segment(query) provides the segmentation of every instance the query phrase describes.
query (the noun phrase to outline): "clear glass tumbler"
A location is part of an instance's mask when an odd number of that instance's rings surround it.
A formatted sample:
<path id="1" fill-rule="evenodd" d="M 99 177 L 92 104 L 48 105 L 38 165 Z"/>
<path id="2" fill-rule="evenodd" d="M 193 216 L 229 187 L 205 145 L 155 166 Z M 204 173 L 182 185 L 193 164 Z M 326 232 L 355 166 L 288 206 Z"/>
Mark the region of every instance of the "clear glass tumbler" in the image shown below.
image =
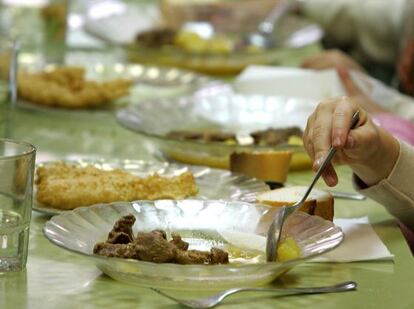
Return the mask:
<path id="1" fill-rule="evenodd" d="M 15 103 L 17 96 L 17 60 L 19 47 L 17 41 L 11 39 L 7 37 L 0 34 L 0 108 L 8 102 Z"/>
<path id="2" fill-rule="evenodd" d="M 35 147 L 28 143 L 6 139 L 0 139 L 0 273 L 11 271 L 19 271 L 25 268 L 27 259 L 29 235 L 29 230 L 32 207 L 33 183 L 35 157 L 36 151 Z"/>

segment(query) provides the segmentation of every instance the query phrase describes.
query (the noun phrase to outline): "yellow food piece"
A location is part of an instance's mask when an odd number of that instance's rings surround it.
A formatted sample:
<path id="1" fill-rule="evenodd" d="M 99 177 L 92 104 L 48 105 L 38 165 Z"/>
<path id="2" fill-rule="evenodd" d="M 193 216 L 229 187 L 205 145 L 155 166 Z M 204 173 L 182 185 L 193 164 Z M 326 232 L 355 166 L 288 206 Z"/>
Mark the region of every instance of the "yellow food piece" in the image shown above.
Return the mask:
<path id="1" fill-rule="evenodd" d="M 176 45 L 187 51 L 194 53 L 204 53 L 207 49 L 207 41 L 195 33 L 186 31 L 182 31 L 177 34 L 174 41 L 175 45 Z"/>
<path id="2" fill-rule="evenodd" d="M 300 248 L 294 239 L 290 237 L 285 238 L 287 239 L 282 240 L 278 247 L 277 252 L 277 258 L 279 262 L 282 262 L 298 258 L 301 256 L 301 250 Z"/>
<path id="3" fill-rule="evenodd" d="M 174 39 L 174 44 L 178 46 L 183 46 L 192 42 L 193 41 L 201 39 L 201 37 L 197 34 L 193 32 L 185 31 L 181 31 L 177 33 Z"/>
<path id="4" fill-rule="evenodd" d="M 207 39 L 203 38 L 196 33 L 188 31 L 179 31 L 175 37 L 174 42 L 175 45 L 189 52 L 196 53 L 226 54 L 228 54 L 233 51 L 234 47 L 233 41 L 226 37 L 222 36 L 215 36 L 211 38 Z"/>
<path id="5" fill-rule="evenodd" d="M 217 36 L 207 40 L 207 51 L 214 54 L 228 54 L 233 51 L 234 48 L 233 43 L 230 39 L 223 37 Z"/>
<path id="6" fill-rule="evenodd" d="M 301 137 L 294 135 L 293 135 L 289 137 L 288 142 L 289 145 L 303 146 L 303 139 Z"/>

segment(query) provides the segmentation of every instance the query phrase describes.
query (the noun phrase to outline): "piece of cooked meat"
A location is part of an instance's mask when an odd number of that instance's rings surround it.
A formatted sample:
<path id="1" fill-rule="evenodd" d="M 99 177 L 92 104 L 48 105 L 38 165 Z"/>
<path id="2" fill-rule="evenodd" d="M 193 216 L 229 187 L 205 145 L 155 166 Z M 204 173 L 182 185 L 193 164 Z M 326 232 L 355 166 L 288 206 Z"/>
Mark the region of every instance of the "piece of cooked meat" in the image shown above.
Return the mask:
<path id="1" fill-rule="evenodd" d="M 182 251 L 178 251 L 175 259 L 176 263 L 181 264 L 211 264 L 209 265 L 218 264 L 229 264 L 228 253 L 218 248 L 212 247 L 210 252 L 195 250 Z"/>
<path id="2" fill-rule="evenodd" d="M 92 166 L 81 167 L 63 163 L 57 163 L 37 168 L 37 177 L 36 181 L 37 189 L 37 200 L 46 206 L 62 209 L 73 209 L 80 206 L 86 206 L 101 203 L 106 203 L 118 201 L 148 200 L 165 199 L 182 199 L 187 197 L 196 195 L 198 191 L 193 174 L 188 171 L 176 176 L 161 176 L 157 174 L 151 175 L 145 178 L 138 177 L 127 172 L 119 169 L 108 171 L 99 169 Z"/>
<path id="3" fill-rule="evenodd" d="M 170 243 L 174 244 L 178 249 L 186 251 L 187 249 L 188 251 L 189 243 L 183 241 L 180 235 L 176 233 L 172 233 L 171 236 L 172 236 L 172 240 L 170 240 Z"/>
<path id="4" fill-rule="evenodd" d="M 228 253 L 218 248 L 211 248 L 210 252 L 195 250 L 188 250 L 189 244 L 182 240 L 181 236 L 177 233 L 172 233 L 172 240 L 168 241 L 167 236 L 165 231 L 159 229 L 148 232 L 139 232 L 134 240 L 126 244 L 124 242 L 126 234 L 129 238 L 132 233 L 132 227 L 136 219 L 131 213 L 117 220 L 113 228 L 109 234 L 107 241 L 98 243 L 94 246 L 93 253 L 109 257 L 129 258 L 156 263 L 198 264 L 229 264 Z M 112 243 L 115 241 L 119 241 L 118 237 L 122 243 Z"/>
<path id="5" fill-rule="evenodd" d="M 236 142 L 236 138 L 235 134 L 231 133 L 221 132 L 201 132 L 185 130 L 174 130 L 167 133 L 167 137 L 174 139 L 183 140 L 192 140 L 208 142 L 225 142 L 232 141 Z"/>
<path id="6" fill-rule="evenodd" d="M 221 249 L 213 247 L 210 251 L 210 264 L 225 264 L 229 263 L 228 253 Z"/>
<path id="7" fill-rule="evenodd" d="M 178 251 L 176 257 L 175 262 L 179 264 L 210 264 L 210 253 L 205 251 L 191 250 L 187 250 L 189 251 Z"/>
<path id="8" fill-rule="evenodd" d="M 276 129 L 272 128 L 265 130 L 253 132 L 251 134 L 254 140 L 254 143 L 258 145 L 263 145 L 274 146 L 283 143 L 287 142 L 291 136 L 295 136 L 302 137 L 303 133 L 299 127 L 289 127 L 287 128 L 280 128 Z"/>
<path id="9" fill-rule="evenodd" d="M 108 236 L 107 242 L 109 243 L 116 244 L 127 244 L 131 242 L 133 242 L 134 238 L 133 234 L 132 227 L 136 220 L 134 216 L 130 214 L 120 218 L 115 224 L 113 228 L 110 232 Z"/>
<path id="10" fill-rule="evenodd" d="M 126 244 L 113 244 L 106 242 L 100 242 L 95 245 L 93 251 L 94 254 L 110 257 L 127 258 L 136 259 L 136 250 L 133 244 L 134 243 Z"/>
<path id="11" fill-rule="evenodd" d="M 139 260 L 158 263 L 163 263 L 172 262 L 175 260 L 177 253 L 177 249 L 175 245 L 167 241 L 159 231 L 156 230 L 151 232 L 140 232 L 137 236 L 134 245 L 136 249 L 136 255 Z"/>
<path id="12" fill-rule="evenodd" d="M 153 29 L 141 32 L 136 36 L 136 42 L 140 45 L 147 47 L 154 48 L 158 48 L 162 47 L 166 45 L 173 45 L 175 36 L 177 32 L 171 29 L 161 28 L 163 29 Z"/>

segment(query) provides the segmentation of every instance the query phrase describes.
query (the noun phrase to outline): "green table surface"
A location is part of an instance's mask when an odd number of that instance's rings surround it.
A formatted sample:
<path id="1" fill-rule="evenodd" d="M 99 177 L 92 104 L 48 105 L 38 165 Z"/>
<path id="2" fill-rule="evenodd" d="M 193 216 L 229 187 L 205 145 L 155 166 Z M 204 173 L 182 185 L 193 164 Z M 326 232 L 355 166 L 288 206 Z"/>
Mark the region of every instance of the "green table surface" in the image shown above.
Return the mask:
<path id="1" fill-rule="evenodd" d="M 274 297 L 267 294 L 254 293 L 238 295 L 226 300 L 224 308 L 295 308 L 301 306 L 308 308 L 414 308 L 414 296 L 412 290 L 414 278 L 414 260 L 395 220 L 378 204 L 371 200 L 360 201 L 338 200 L 335 203 L 336 218 L 349 218 L 367 216 L 381 239 L 395 257 L 394 261 L 380 261 L 345 263 L 307 263 L 297 266 L 272 284 L 279 287 L 296 286 L 315 286 L 332 284 L 352 279 L 358 283 L 358 291 L 325 295 Z M 0 274 L 0 308 L 176 308 L 180 306 L 148 289 L 117 282 L 102 274 L 95 266 L 76 254 L 66 251 L 50 243 L 42 234 L 42 227 L 49 217 L 33 212 L 27 269 L 23 272 Z M 2 135 L 31 142 L 38 147 L 37 161 L 61 158 L 95 157 L 154 160 L 145 140 L 135 134 L 124 129 L 118 125 L 112 113 L 102 112 L 48 112 L 16 109 L 8 112 L 4 108 L 0 110 L 0 131 Z M 289 173 L 288 183 L 308 185 L 312 176 L 311 171 Z M 339 168 L 340 182 L 338 190 L 351 191 L 350 172 L 347 168 Z M 180 292 L 178 296 L 199 296 L 199 294 Z"/>
<path id="2" fill-rule="evenodd" d="M 352 280 L 358 283 L 358 291 L 337 294 L 279 297 L 273 297 L 268 294 L 253 293 L 237 295 L 228 299 L 224 303 L 223 308 L 296 308 L 300 307 L 313 308 L 414 308 L 414 295 L 412 289 L 414 282 L 414 260 L 395 220 L 378 204 L 370 200 L 361 201 L 335 200 L 336 218 L 351 218 L 367 216 L 381 239 L 395 257 L 393 261 L 380 261 L 345 263 L 306 263 L 296 267 L 271 285 L 281 287 L 316 286 L 333 284 L 343 281 Z M 177 304 L 157 294 L 150 289 L 119 283 L 104 275 L 93 265 L 80 256 L 62 249 L 50 243 L 42 234 L 42 228 L 48 217 L 34 212 L 32 218 L 27 269 L 21 272 L 0 274 L 0 308 L 178 308 Z M 120 158 L 154 160 L 148 141 L 120 126 L 111 112 L 89 112 L 85 111 L 67 112 L 36 109 L 8 109 L 0 105 L 0 136 L 29 141 L 37 147 L 37 161 L 74 158 Z M 159 95 L 164 96 L 175 95 L 174 89 L 166 90 L 143 86 L 138 92 L 142 100 Z M 288 183 L 308 185 L 312 176 L 311 171 L 289 173 Z M 339 168 L 340 182 L 337 190 L 352 191 L 351 174 L 347 168 Z M 300 62 L 299 58 L 318 51 L 320 47 L 311 47 L 300 53 L 287 55 L 283 63 L 294 65 Z M 179 292 L 179 296 L 197 297 L 201 294 Z M 74 57 L 83 61 L 90 59 L 81 55 L 75 53 Z M 97 54 L 92 54 L 93 62 L 97 61 Z M 113 62 L 112 56 L 104 59 Z"/>

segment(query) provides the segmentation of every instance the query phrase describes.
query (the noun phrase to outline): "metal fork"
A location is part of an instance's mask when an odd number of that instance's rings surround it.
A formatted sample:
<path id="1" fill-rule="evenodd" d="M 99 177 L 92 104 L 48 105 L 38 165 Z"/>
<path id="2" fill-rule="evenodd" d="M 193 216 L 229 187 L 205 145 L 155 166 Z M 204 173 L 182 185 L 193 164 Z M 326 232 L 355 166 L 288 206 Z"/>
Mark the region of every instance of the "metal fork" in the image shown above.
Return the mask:
<path id="1" fill-rule="evenodd" d="M 212 308 L 216 306 L 225 298 L 230 295 L 240 292 L 270 292 L 279 295 L 315 294 L 324 293 L 341 292 L 353 290 L 356 290 L 357 284 L 352 281 L 348 281 L 331 286 L 320 287 L 298 288 L 285 288 L 287 289 L 279 288 L 237 288 L 229 289 L 214 295 L 206 298 L 196 299 L 179 299 L 167 294 L 160 290 L 153 288 L 151 289 L 156 292 L 180 304 L 190 308 Z"/>
<path id="2" fill-rule="evenodd" d="M 280 239 L 282 229 L 285 219 L 290 215 L 302 206 L 305 201 L 312 190 L 314 185 L 320 177 L 323 172 L 328 165 L 335 154 L 337 150 L 332 146 L 331 146 L 327 155 L 322 164 L 319 168 L 314 177 L 310 185 L 301 200 L 290 206 L 283 206 L 280 211 L 277 215 L 273 220 L 270 226 L 267 234 L 266 249 L 266 258 L 268 262 L 272 262 L 276 260 L 277 256 L 277 250 Z M 358 122 L 359 118 L 359 111 L 354 113 L 351 122 L 350 129 L 354 129 Z"/>

